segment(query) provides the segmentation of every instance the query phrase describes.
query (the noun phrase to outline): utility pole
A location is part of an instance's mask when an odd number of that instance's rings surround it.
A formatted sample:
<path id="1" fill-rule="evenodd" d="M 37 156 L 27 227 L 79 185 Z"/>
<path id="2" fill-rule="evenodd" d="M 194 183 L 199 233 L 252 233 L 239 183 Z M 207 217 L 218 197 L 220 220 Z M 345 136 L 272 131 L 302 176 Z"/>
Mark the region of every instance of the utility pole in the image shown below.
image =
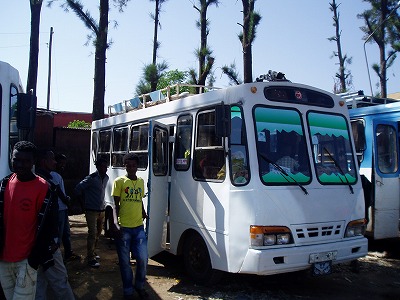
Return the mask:
<path id="1" fill-rule="evenodd" d="M 51 27 L 50 30 L 49 48 L 49 53 L 48 70 L 48 80 L 47 97 L 47 110 L 49 110 L 50 102 L 50 94 L 51 76 L 51 59 L 52 47 L 52 43 L 53 27 Z"/>

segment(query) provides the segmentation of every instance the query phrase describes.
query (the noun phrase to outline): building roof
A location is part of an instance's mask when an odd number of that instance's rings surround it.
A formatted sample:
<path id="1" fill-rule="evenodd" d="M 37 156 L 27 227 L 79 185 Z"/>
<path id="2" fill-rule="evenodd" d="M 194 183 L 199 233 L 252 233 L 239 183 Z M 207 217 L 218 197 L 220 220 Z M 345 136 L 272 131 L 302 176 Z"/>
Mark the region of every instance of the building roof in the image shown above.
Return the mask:
<path id="1" fill-rule="evenodd" d="M 389 94 L 388 97 L 389 98 L 400 100 L 400 92 L 396 92 L 396 93 Z"/>

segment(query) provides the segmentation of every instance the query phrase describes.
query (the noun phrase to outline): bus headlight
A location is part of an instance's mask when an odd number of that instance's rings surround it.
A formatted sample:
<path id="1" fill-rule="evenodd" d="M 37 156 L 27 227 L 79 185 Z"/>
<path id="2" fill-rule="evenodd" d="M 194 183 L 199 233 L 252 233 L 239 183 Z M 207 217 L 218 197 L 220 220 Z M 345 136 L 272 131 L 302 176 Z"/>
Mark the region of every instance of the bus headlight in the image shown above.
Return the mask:
<path id="1" fill-rule="evenodd" d="M 276 244 L 277 237 L 275 236 L 277 235 L 264 235 L 264 244 L 262 245 L 267 245 L 267 246 Z"/>
<path id="2" fill-rule="evenodd" d="M 281 245 L 284 244 L 289 244 L 290 242 L 290 234 L 286 233 L 288 234 L 278 234 L 277 237 L 277 244 Z"/>
<path id="3" fill-rule="evenodd" d="M 364 219 L 358 219 L 360 220 L 356 220 L 349 222 L 346 228 L 345 237 L 349 237 L 362 236 L 365 234 L 366 224 L 366 220 Z"/>
<path id="4" fill-rule="evenodd" d="M 292 235 L 289 228 L 282 226 L 250 226 L 250 242 L 251 246 L 265 246 L 280 245 L 284 245 L 293 243 Z"/>

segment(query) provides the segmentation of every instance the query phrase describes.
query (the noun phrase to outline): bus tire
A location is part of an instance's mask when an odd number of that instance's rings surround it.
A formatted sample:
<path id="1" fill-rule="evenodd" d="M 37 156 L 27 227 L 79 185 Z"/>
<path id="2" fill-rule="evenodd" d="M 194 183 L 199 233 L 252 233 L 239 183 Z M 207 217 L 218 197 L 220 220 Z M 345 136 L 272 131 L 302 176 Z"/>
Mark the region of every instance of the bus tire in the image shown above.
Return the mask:
<path id="1" fill-rule="evenodd" d="M 183 252 L 184 260 L 184 265 L 188 276 L 194 281 L 199 284 L 205 285 L 209 285 L 217 283 L 222 277 L 222 272 L 218 270 L 212 269 L 211 262 L 207 247 L 202 237 L 198 234 L 192 234 L 185 240 Z"/>

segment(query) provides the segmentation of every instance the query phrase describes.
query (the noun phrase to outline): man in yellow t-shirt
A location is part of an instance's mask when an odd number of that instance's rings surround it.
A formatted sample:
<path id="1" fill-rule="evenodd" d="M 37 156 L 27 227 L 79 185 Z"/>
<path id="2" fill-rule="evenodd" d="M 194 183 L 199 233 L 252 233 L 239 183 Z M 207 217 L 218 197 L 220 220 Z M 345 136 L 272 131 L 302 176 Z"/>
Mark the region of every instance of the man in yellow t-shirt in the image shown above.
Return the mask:
<path id="1" fill-rule="evenodd" d="M 144 182 L 142 178 L 136 176 L 137 168 L 139 160 L 138 156 L 132 153 L 129 153 L 124 156 L 123 161 L 127 174 L 116 178 L 113 184 L 112 191 L 112 196 L 114 197 L 115 205 L 120 231 L 116 239 L 116 243 L 120 270 L 123 283 L 123 290 L 124 298 L 129 299 L 133 299 L 135 290 L 138 293 L 141 299 L 147 299 L 148 295 L 144 288 L 145 283 L 148 257 L 147 246 L 147 240 L 144 229 L 143 222 L 147 217 L 143 204 L 142 199 L 145 195 Z M 137 263 L 135 277 L 134 279 L 133 274 L 130 264 L 130 253 L 133 253 Z"/>

